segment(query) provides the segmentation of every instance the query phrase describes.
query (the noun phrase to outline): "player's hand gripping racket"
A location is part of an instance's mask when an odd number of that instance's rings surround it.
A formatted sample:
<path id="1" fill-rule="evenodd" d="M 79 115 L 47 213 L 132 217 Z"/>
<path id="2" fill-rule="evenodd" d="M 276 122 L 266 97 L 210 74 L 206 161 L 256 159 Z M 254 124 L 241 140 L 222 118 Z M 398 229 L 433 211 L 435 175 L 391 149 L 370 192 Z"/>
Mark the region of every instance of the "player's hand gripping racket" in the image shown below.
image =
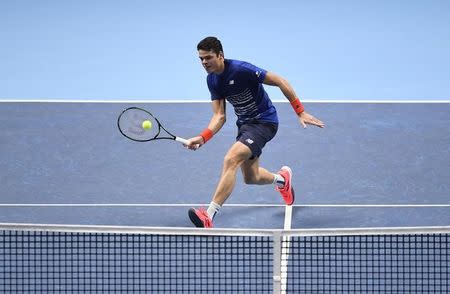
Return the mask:
<path id="1" fill-rule="evenodd" d="M 175 136 L 165 129 L 156 117 L 146 110 L 136 107 L 131 107 L 126 109 L 119 115 L 117 123 L 119 130 L 126 138 L 139 142 L 146 142 L 156 140 L 165 139 L 174 140 L 186 145 L 189 144 L 188 140 Z"/>

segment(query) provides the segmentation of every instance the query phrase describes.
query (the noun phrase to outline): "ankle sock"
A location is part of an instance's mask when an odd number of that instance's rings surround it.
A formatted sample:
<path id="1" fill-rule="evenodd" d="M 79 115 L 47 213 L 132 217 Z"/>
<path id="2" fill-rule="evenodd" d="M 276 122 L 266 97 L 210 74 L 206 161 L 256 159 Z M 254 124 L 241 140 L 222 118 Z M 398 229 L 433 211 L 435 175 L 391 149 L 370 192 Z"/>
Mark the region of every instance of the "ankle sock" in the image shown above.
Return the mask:
<path id="1" fill-rule="evenodd" d="M 213 220 L 214 217 L 220 209 L 221 207 L 220 205 L 212 201 L 211 202 L 207 210 L 207 212 L 211 220 Z"/>

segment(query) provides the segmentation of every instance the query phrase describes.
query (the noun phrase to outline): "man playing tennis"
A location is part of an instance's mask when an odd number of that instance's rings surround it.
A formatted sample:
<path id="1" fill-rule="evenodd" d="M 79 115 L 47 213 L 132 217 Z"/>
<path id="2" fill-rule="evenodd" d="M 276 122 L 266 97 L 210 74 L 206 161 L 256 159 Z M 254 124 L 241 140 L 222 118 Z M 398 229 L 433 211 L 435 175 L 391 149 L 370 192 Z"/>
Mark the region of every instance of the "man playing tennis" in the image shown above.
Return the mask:
<path id="1" fill-rule="evenodd" d="M 280 76 L 243 61 L 225 59 L 221 43 L 216 37 L 208 37 L 199 42 L 197 48 L 200 60 L 207 73 L 207 84 L 211 95 L 213 115 L 207 128 L 198 136 L 189 139 L 187 147 L 194 150 L 203 145 L 209 140 L 221 129 L 225 122 L 225 99 L 233 105 L 237 118 L 238 135 L 235 142 L 228 151 L 224 159 L 222 174 L 208 209 L 189 209 L 189 217 L 195 226 L 208 228 L 213 226 L 212 220 L 223 204 L 231 194 L 234 187 L 238 168 L 242 171 L 245 183 L 259 185 L 274 184 L 287 205 L 293 205 L 295 196 L 292 184 L 292 172 L 289 167 L 283 166 L 278 173 L 272 173 L 259 166 L 259 158 L 266 143 L 274 137 L 278 128 L 278 119 L 276 110 L 262 84 L 277 86 L 290 102 L 301 124 L 305 129 L 307 124 L 324 128 L 324 123 L 306 112 L 290 84 Z"/>

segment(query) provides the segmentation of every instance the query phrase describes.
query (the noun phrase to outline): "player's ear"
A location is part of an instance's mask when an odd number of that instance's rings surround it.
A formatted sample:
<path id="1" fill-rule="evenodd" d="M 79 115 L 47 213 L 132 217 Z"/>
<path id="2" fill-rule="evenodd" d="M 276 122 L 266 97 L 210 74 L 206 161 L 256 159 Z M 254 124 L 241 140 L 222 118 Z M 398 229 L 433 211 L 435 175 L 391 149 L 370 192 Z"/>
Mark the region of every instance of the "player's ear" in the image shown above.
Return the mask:
<path id="1" fill-rule="evenodd" d="M 218 55 L 219 58 L 224 58 L 224 54 L 221 50 Z"/>

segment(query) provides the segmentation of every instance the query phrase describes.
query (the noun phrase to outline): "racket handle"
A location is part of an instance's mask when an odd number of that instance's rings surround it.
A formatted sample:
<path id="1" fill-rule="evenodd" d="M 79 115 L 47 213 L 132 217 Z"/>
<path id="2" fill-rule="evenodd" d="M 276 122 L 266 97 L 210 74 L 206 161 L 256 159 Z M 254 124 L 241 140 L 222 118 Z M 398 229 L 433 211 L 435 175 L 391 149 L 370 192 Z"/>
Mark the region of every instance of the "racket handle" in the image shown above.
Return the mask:
<path id="1" fill-rule="evenodd" d="M 185 138 L 175 137 L 175 141 L 177 141 L 185 145 L 188 145 L 189 144 L 188 140 L 184 139 Z M 194 151 L 195 150 L 197 150 L 200 146 L 201 145 L 197 144 L 196 143 Z"/>
<path id="2" fill-rule="evenodd" d="M 188 140 L 184 139 L 185 138 L 175 137 L 175 141 L 179 142 L 183 144 L 187 145 L 189 144 Z"/>

